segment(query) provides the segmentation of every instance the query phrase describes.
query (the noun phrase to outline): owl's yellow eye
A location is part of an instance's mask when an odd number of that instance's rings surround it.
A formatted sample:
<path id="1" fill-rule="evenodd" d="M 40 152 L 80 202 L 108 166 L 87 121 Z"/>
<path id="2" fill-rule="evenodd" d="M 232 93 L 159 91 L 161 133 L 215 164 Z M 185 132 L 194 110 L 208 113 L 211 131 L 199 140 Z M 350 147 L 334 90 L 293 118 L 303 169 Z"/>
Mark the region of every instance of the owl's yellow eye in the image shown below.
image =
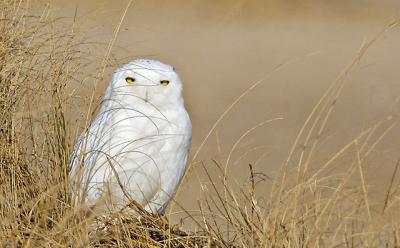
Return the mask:
<path id="1" fill-rule="evenodd" d="M 170 82 L 167 80 L 161 80 L 160 83 L 162 86 L 167 86 Z"/>
<path id="2" fill-rule="evenodd" d="M 135 79 L 131 77 L 128 77 L 125 79 L 128 84 L 133 84 L 135 81 Z"/>

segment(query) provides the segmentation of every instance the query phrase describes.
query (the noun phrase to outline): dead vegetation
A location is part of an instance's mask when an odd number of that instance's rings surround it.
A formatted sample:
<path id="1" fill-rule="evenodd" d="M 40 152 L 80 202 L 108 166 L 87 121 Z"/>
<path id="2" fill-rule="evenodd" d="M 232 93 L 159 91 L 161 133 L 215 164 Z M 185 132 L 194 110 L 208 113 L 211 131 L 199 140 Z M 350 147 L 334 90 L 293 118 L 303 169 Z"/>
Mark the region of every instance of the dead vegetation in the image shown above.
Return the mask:
<path id="1" fill-rule="evenodd" d="M 400 247 L 399 199 L 397 174 L 399 163 L 394 169 L 383 197 L 376 200 L 370 197 L 370 187 L 364 176 L 366 172 L 365 161 L 374 149 L 398 124 L 398 116 L 394 114 L 366 129 L 320 164 L 314 164 L 321 135 L 350 74 L 369 49 L 382 35 L 397 25 L 398 21 L 391 23 L 383 33 L 364 45 L 354 59 L 316 104 L 298 135 L 280 174 L 275 178 L 268 197 L 264 196 L 262 202 L 256 188 L 268 177 L 261 172 L 255 172 L 250 164 L 248 183 L 234 190 L 234 181 L 226 176 L 214 178 L 208 167 L 202 166 L 208 179 L 204 191 L 204 198 L 199 201 L 200 216 L 188 216 L 196 225 L 196 231 L 184 231 L 180 226 L 169 223 L 166 218 L 145 214 L 139 219 L 124 213 L 114 213 L 104 216 L 83 215 L 81 209 L 73 207 L 68 186 L 69 160 L 72 144 L 77 134 L 73 123 L 68 122 L 65 116 L 70 114 L 74 99 L 69 92 L 71 85 L 80 83 L 88 78 L 101 81 L 101 76 L 85 75 L 85 67 L 88 63 L 81 48 L 82 42 L 76 34 L 67 29 L 63 30 L 57 20 L 49 17 L 49 9 L 45 8 L 36 16 L 32 14 L 28 1 L 7 0 L 0 3 L 0 194 L 0 242 L 3 247 L 218 247 Z M 219 175 L 227 175 L 223 164 L 214 160 L 215 168 Z M 339 165 L 346 169 L 332 174 L 327 173 Z M 353 158 L 344 167 L 342 157 Z M 358 182 L 349 185 L 350 180 Z"/>

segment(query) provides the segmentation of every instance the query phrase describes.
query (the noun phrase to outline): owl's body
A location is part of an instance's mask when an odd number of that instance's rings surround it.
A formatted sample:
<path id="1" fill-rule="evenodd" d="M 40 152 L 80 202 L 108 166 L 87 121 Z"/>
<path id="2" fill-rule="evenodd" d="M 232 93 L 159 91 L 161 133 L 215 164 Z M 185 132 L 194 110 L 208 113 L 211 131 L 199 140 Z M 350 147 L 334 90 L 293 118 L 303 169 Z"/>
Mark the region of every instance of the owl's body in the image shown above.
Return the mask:
<path id="1" fill-rule="evenodd" d="M 110 209 L 121 209 L 125 207 L 133 200 L 142 205 L 148 212 L 162 214 L 172 197 L 185 171 L 191 140 L 191 122 L 184 106 L 181 80 L 172 67 L 157 61 L 147 60 L 135 60 L 116 71 L 106 93 L 98 114 L 86 133 L 82 134 L 77 144 L 73 155 L 72 166 L 73 190 L 78 201 L 82 203 L 105 206 Z"/>

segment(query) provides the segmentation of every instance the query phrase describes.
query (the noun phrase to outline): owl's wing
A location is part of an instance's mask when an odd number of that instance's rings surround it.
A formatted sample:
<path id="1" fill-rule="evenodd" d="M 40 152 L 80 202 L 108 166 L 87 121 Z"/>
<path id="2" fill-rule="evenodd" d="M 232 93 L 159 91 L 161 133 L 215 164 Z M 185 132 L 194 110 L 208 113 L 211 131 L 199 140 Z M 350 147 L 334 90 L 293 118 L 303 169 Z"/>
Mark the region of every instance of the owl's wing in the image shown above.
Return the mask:
<path id="1" fill-rule="evenodd" d="M 74 183 L 74 189 L 83 201 L 87 201 L 94 202 L 108 187 L 108 191 L 121 202 L 125 198 L 132 198 L 144 205 L 154 196 L 161 186 L 161 173 L 160 164 L 163 160 L 161 154 L 161 152 L 168 143 L 168 137 L 159 134 L 159 130 L 151 127 L 155 123 L 147 118 L 135 118 L 129 119 L 127 113 L 122 112 L 117 115 L 99 115 L 94 121 L 87 132 L 82 134 L 76 143 L 71 164 L 71 173 Z"/>

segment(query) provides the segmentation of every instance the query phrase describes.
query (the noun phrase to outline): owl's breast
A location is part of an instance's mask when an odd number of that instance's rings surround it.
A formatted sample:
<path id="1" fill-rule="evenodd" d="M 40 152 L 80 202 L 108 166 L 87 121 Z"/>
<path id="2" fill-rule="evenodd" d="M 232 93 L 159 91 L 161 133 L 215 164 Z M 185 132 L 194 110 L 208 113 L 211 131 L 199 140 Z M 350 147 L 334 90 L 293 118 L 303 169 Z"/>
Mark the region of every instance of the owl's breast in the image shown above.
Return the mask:
<path id="1" fill-rule="evenodd" d="M 137 157 L 149 155 L 153 157 L 157 154 L 169 152 L 169 153 L 178 152 L 185 147 L 189 145 L 191 136 L 191 126 L 189 117 L 185 109 L 172 111 L 165 111 L 164 113 L 151 109 L 133 110 L 127 109 L 114 114 L 112 117 L 113 120 L 110 126 L 111 141 L 113 149 L 113 154 L 137 153 L 129 156 Z"/>

